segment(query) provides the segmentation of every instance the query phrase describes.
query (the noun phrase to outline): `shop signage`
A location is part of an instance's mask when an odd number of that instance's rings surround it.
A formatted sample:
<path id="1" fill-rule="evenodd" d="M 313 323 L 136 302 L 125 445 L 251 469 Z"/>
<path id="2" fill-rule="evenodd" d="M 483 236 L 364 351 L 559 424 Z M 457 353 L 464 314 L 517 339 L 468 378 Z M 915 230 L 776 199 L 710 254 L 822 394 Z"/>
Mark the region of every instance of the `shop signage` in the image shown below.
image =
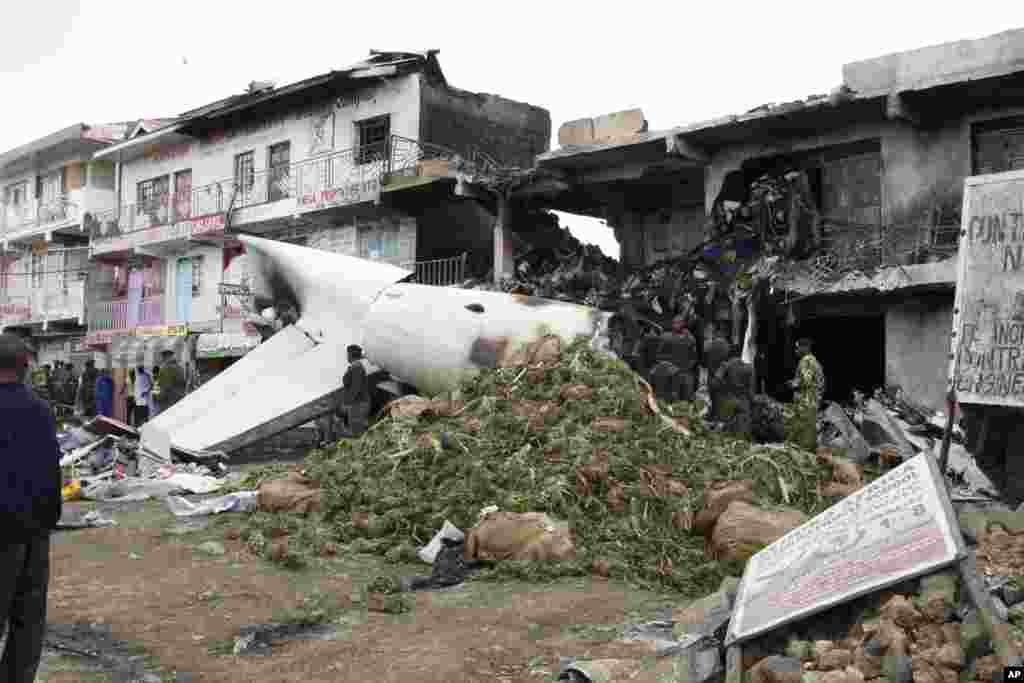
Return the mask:
<path id="1" fill-rule="evenodd" d="M 960 403 L 1024 407 L 1024 172 L 1015 172 L 969 177 L 965 181 L 954 321 L 950 381 Z"/>
<path id="2" fill-rule="evenodd" d="M 132 330 L 133 335 L 139 337 L 176 336 L 187 336 L 189 333 L 189 326 L 185 325 L 171 325 L 169 326 L 159 326 L 137 327 Z"/>
<path id="3" fill-rule="evenodd" d="M 198 218 L 190 219 L 170 224 L 158 226 L 132 232 L 107 239 L 98 239 L 93 242 L 93 251 L 97 254 L 130 250 L 135 247 L 179 240 L 186 240 L 196 237 L 222 234 L 225 228 L 226 222 L 225 214 L 220 213 Z"/>
<path id="4" fill-rule="evenodd" d="M 7 303 L 5 304 L 0 304 L 0 323 L 9 324 L 25 322 L 31 319 L 31 309 L 28 305 L 20 304 Z"/>
<path id="5" fill-rule="evenodd" d="M 963 541 L 938 467 L 931 455 L 922 453 L 857 491 L 753 556 L 747 563 L 729 628 L 728 643 L 744 640 L 847 601 L 956 562 L 966 556 Z"/>
<path id="6" fill-rule="evenodd" d="M 376 201 L 380 195 L 381 186 L 379 177 L 372 177 L 367 179 L 347 184 L 337 188 L 307 193 L 302 196 L 300 202 L 302 208 L 306 210 L 315 210 L 372 201 Z"/>

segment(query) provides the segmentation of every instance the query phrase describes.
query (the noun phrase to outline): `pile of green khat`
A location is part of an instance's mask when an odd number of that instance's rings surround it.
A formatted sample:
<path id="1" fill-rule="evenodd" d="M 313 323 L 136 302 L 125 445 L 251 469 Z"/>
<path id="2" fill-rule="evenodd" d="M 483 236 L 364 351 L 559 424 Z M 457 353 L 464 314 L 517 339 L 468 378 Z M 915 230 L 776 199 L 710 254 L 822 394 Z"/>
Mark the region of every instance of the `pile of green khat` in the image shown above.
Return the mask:
<path id="1" fill-rule="evenodd" d="M 289 536 L 289 543 L 337 545 L 337 552 L 377 552 L 397 561 L 413 558 L 415 548 L 428 542 L 447 519 L 466 532 L 474 525 L 481 509 L 490 505 L 515 512 L 538 511 L 569 522 L 577 545 L 577 560 L 555 564 L 504 563 L 490 575 L 513 575 L 534 579 L 591 573 L 596 565 L 610 576 L 702 596 L 735 568 L 705 559 L 704 538 L 687 533 L 687 522 L 700 508 L 705 481 L 752 479 L 760 506 L 784 504 L 814 515 L 830 504 L 818 495 L 818 484 L 829 479 L 829 469 L 818 466 L 813 455 L 791 446 L 767 448 L 708 431 L 698 417 L 700 405 L 687 403 L 660 405 L 661 416 L 652 412 L 643 383 L 625 364 L 594 352 L 582 339 L 537 365 L 481 372 L 453 395 L 430 402 L 434 409 L 416 417 L 385 417 L 361 438 L 309 455 L 306 473 L 323 487 L 323 516 L 301 522 L 313 528 Z M 296 545 L 284 557 L 292 557 L 302 550 Z M 261 514 L 251 524 L 268 525 Z M 689 435 L 672 425 L 688 424 Z"/>

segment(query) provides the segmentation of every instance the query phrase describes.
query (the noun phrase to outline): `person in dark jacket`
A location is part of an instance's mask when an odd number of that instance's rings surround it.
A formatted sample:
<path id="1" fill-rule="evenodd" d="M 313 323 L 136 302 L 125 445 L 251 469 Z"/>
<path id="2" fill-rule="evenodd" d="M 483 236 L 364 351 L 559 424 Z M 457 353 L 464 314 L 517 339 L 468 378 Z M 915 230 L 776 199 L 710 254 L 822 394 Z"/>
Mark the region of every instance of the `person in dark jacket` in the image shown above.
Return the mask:
<path id="1" fill-rule="evenodd" d="M 86 418 L 91 418 L 96 416 L 96 384 L 98 376 L 94 361 L 90 360 L 86 361 L 85 368 L 81 376 L 76 397 L 76 404 L 82 415 Z"/>
<path id="2" fill-rule="evenodd" d="M 62 482 L 55 422 L 46 405 L 32 396 L 25 383 L 29 353 L 23 342 L 14 335 L 0 333 L 0 624 L 7 624 L 7 640 L 0 663 L 0 680 L 10 683 L 29 683 L 34 680 L 39 664 L 45 633 L 47 597 L 49 578 L 49 537 L 60 518 L 62 506 Z"/>
<path id="3" fill-rule="evenodd" d="M 371 401 L 365 364 L 361 347 L 357 345 L 349 345 L 347 349 L 349 366 L 343 378 L 343 387 L 340 399 L 340 409 L 345 418 L 346 423 L 341 432 L 341 436 L 352 437 L 361 436 L 368 428 Z"/>
<path id="4" fill-rule="evenodd" d="M 96 411 L 97 415 L 107 417 L 113 417 L 114 394 L 115 390 L 114 382 L 108 369 L 102 369 L 98 374 L 96 381 L 95 397 L 96 403 Z"/>

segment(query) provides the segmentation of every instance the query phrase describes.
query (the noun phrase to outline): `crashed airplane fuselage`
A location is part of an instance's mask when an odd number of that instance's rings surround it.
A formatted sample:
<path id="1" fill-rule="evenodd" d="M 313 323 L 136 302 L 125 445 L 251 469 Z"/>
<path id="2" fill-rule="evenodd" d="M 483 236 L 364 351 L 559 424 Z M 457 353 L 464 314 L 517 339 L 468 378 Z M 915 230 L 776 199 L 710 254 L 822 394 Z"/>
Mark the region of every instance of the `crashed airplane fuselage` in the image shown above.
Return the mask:
<path id="1" fill-rule="evenodd" d="M 258 302 L 287 303 L 299 311 L 298 321 L 281 330 L 242 359 L 142 428 L 143 444 L 166 433 L 174 446 L 195 450 L 212 449 L 230 452 L 325 414 L 347 368 L 346 346 L 361 345 L 368 360 L 425 395 L 434 395 L 456 388 L 463 378 L 484 368 L 498 367 L 524 344 L 553 333 L 568 341 L 582 334 L 602 345 L 609 315 L 595 309 L 535 297 L 403 283 L 412 272 L 392 265 L 249 236 L 240 236 L 254 267 L 254 293 Z"/>

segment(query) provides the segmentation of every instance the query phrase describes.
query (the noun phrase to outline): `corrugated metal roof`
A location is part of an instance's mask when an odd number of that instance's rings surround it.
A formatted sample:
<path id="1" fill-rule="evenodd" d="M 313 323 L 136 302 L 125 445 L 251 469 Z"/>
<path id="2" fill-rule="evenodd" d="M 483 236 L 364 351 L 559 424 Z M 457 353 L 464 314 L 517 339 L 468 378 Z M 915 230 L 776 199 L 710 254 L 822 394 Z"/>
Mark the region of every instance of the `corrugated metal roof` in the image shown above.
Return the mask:
<path id="1" fill-rule="evenodd" d="M 361 77 L 386 76 L 391 74 L 382 70 L 388 67 L 431 66 L 435 69 L 437 74 L 444 78 L 435 57 L 439 50 L 428 50 L 420 52 L 390 52 L 371 50 L 368 58 L 338 70 L 334 70 L 284 86 L 251 94 L 247 93 L 231 96 L 183 113 L 179 119 L 187 121 L 203 118 L 211 118 L 247 108 L 251 106 L 320 85 L 329 81 L 346 77 L 357 79 Z"/>
<path id="2" fill-rule="evenodd" d="M 94 143 L 98 147 L 112 143 L 124 138 L 127 133 L 128 125 L 126 121 L 116 123 L 87 125 L 83 123 L 78 123 L 8 151 L 0 155 L 0 168 L 59 145 L 74 141 L 84 141 L 88 143 Z"/>

